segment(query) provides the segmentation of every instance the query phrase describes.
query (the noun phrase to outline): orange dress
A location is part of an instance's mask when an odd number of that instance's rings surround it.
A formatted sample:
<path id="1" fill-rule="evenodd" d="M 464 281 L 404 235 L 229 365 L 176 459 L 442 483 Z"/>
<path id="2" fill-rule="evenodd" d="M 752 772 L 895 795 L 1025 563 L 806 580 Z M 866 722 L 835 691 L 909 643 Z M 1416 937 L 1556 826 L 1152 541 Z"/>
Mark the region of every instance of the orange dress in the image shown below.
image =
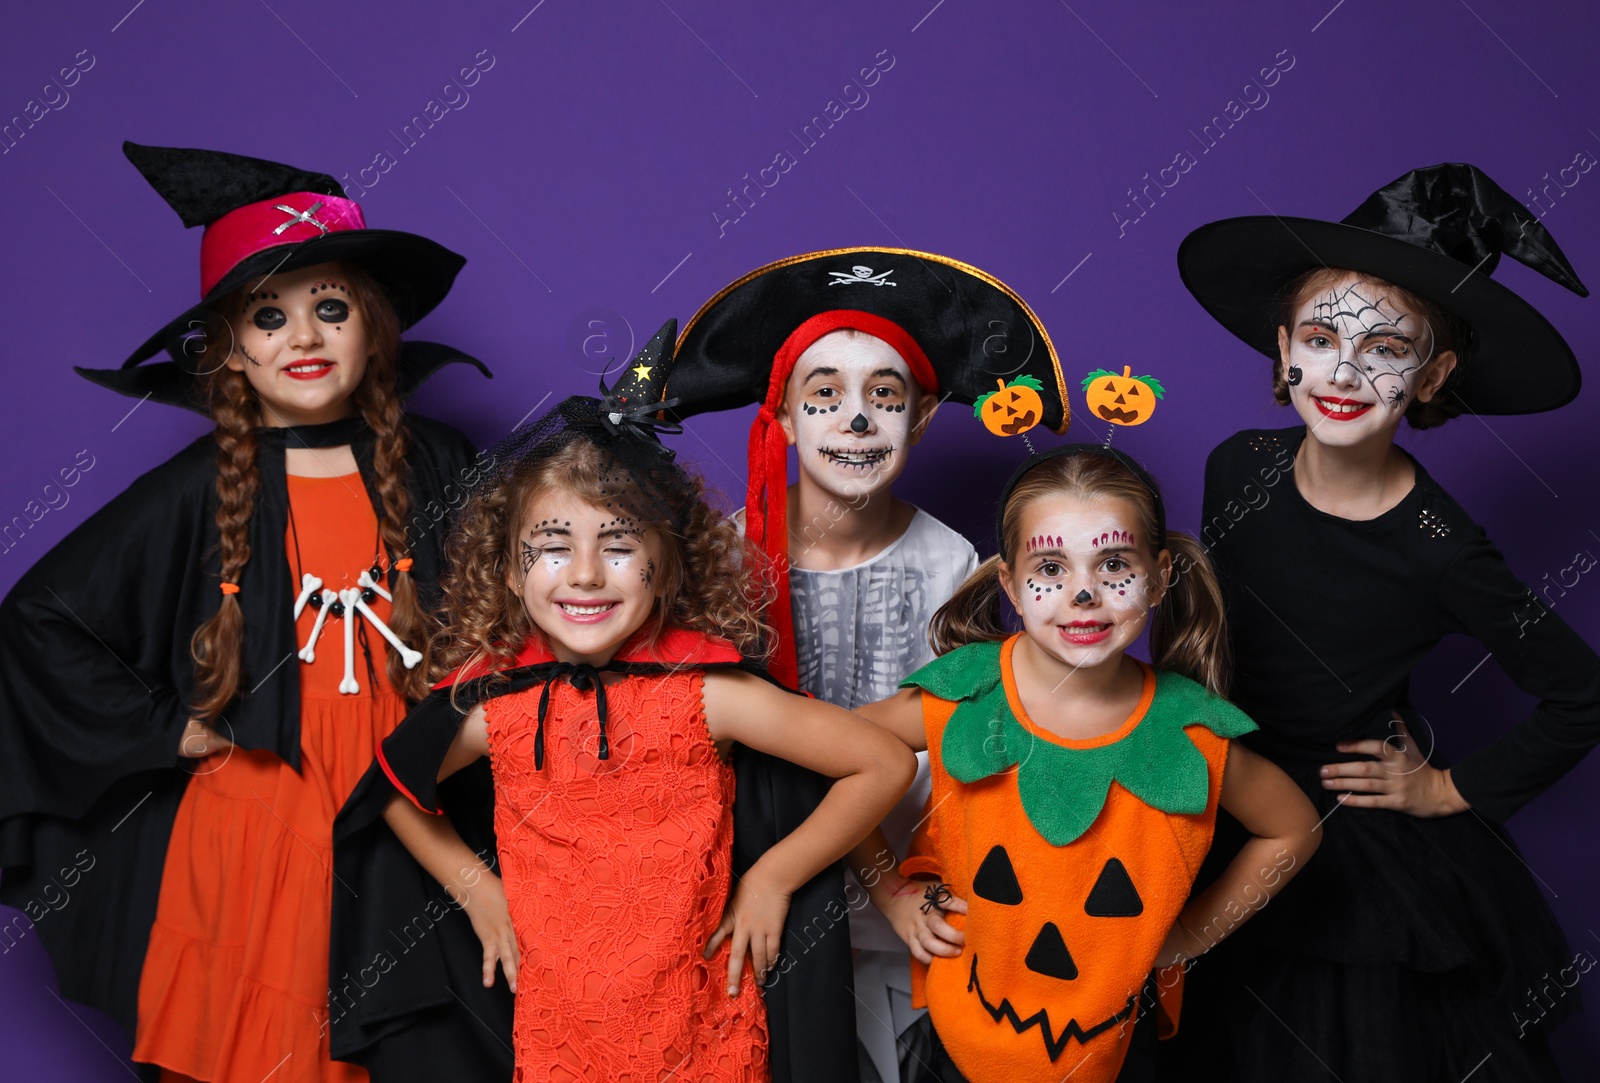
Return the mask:
<path id="1" fill-rule="evenodd" d="M 297 772 L 271 752 L 230 749 L 197 762 L 176 818 L 166 859 L 157 912 L 141 978 L 135 1060 L 162 1066 L 164 1079 L 187 1077 L 219 1083 L 354 1083 L 368 1078 L 363 1068 L 329 1059 L 328 941 L 332 890 L 332 826 L 336 814 L 374 757 L 375 747 L 403 718 L 407 704 L 387 681 L 387 643 L 362 617 L 356 618 L 354 648 L 359 695 L 342 695 L 337 688 L 344 673 L 343 620 L 328 616 L 316 645 L 314 664 L 285 660 L 300 669 L 302 771 Z M 379 551 L 377 519 L 358 473 L 336 478 L 288 477 L 293 518 L 285 549 L 297 584 L 303 570 L 324 578 L 326 589 L 351 588 Z M 318 611 L 308 604 L 297 624 L 297 643 L 304 646 Z M 369 606 L 386 621 L 390 604 L 380 597 Z M 362 630 L 370 652 L 370 671 L 362 648 Z M 292 597 L 258 603 L 292 605 Z"/>
<path id="2" fill-rule="evenodd" d="M 706 725 L 701 671 L 630 677 L 606 680 L 608 759 L 598 759 L 597 697 L 559 679 L 550 684 L 543 770 L 536 769 L 534 751 L 541 686 L 489 701 L 486 716 L 496 795 L 495 826 L 506 893 L 521 955 L 514 1019 L 516 1077 L 519 1083 L 658 1083 L 662 1080 L 729 1083 L 768 1079 L 765 1009 L 747 968 L 737 997 L 726 995 L 728 942 L 707 962 L 700 953 L 721 919 L 731 884 L 734 773 L 719 757 Z"/>

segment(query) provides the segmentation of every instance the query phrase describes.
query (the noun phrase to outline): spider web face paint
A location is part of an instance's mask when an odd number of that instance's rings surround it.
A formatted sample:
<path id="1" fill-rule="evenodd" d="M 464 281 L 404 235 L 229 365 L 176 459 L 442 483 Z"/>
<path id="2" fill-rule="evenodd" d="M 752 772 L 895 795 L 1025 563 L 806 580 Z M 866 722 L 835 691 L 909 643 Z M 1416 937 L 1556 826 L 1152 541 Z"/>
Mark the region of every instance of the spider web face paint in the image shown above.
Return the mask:
<path id="1" fill-rule="evenodd" d="M 1351 271 L 1330 289 L 1302 302 L 1288 332 L 1288 354 L 1285 375 L 1292 402 L 1317 440 L 1345 447 L 1377 436 L 1390 437 L 1416 392 L 1431 354 L 1433 335 L 1425 320 L 1400 304 L 1383 284 L 1362 281 Z"/>
<path id="2" fill-rule="evenodd" d="M 1411 397 L 1407 377 L 1420 370 L 1427 361 L 1417 350 L 1416 341 L 1431 338 L 1422 320 L 1399 309 L 1384 295 L 1367 283 L 1357 282 L 1330 291 L 1312 304 L 1312 319 L 1337 334 L 1342 343 L 1332 379 L 1335 383 L 1352 378 L 1347 368 L 1370 387 L 1382 402 L 1398 409 Z"/>

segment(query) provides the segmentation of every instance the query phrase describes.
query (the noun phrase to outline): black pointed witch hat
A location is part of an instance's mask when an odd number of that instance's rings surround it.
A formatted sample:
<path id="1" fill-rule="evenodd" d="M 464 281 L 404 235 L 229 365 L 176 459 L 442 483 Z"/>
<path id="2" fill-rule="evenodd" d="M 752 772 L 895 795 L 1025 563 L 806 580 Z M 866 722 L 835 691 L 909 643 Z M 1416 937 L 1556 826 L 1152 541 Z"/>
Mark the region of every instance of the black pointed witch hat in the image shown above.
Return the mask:
<path id="1" fill-rule="evenodd" d="M 1581 385 L 1581 372 L 1569 344 L 1539 311 L 1490 275 L 1504 253 L 1582 297 L 1589 294 L 1556 242 L 1539 220 L 1478 168 L 1458 162 L 1410 171 L 1372 195 L 1341 222 L 1271 215 L 1231 218 L 1207 224 L 1187 235 L 1178 251 L 1178 264 L 1185 286 L 1214 318 L 1246 343 L 1274 360 L 1278 359 L 1277 329 L 1284 290 L 1296 277 L 1319 266 L 1367 273 L 1394 283 L 1456 315 L 1472 328 L 1474 337 L 1453 389 L 1466 410 L 1481 414 L 1521 414 L 1552 410 L 1573 400 Z"/>
<path id="2" fill-rule="evenodd" d="M 466 259 L 436 242 L 404 231 L 368 229 L 360 208 L 331 176 L 248 156 L 201 149 L 154 147 L 125 142 L 123 152 L 188 228 L 205 226 L 201 247 L 201 301 L 169 321 L 139 346 L 117 370 L 76 369 L 85 378 L 124 394 L 205 411 L 195 396 L 193 362 L 199 358 L 193 337 L 204 327 L 208 308 L 231 293 L 272 275 L 335 260 L 356 263 L 373 277 L 393 305 L 403 331 L 418 322 L 447 295 Z M 440 366 L 461 359 L 489 374 L 480 362 L 444 347 L 402 349 L 399 383 L 403 393 L 414 388 Z M 144 364 L 164 351 L 172 360 Z"/>
<path id="3" fill-rule="evenodd" d="M 473 493 L 481 493 L 582 439 L 601 449 L 607 462 L 605 485 L 610 499 L 637 519 L 670 523 L 678 530 L 686 529 L 695 490 L 686 484 L 686 474 L 675 461 L 675 453 L 660 442 L 659 434 L 682 432 L 681 426 L 660 417 L 675 401 L 661 399 L 673 363 L 678 321 L 669 319 L 631 361 L 616 383 L 609 388 L 601 381 L 601 396 L 570 396 L 538 418 L 516 429 L 483 455 L 494 467 L 484 472 Z"/>

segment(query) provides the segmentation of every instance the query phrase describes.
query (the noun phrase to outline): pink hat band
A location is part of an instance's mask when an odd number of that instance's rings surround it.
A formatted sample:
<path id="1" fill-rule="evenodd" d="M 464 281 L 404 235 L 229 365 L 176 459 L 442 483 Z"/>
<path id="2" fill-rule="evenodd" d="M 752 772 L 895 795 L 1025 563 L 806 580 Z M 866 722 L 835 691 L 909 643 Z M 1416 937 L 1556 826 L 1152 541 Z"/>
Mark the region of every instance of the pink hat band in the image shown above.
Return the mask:
<path id="1" fill-rule="evenodd" d="M 257 252 L 277 246 L 300 243 L 333 232 L 366 229 L 360 206 L 348 198 L 307 192 L 297 192 L 238 207 L 214 221 L 204 231 L 201 247 L 201 290 L 203 299 L 241 261 Z"/>

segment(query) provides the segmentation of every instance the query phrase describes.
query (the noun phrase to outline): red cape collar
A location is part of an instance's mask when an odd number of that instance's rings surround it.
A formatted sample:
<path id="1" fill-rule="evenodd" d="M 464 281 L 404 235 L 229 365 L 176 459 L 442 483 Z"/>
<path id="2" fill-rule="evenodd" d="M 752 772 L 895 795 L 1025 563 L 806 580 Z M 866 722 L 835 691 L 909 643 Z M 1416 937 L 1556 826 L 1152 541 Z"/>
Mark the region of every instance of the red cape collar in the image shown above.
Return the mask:
<path id="1" fill-rule="evenodd" d="M 653 646 L 648 641 L 648 636 L 642 631 L 626 642 L 612 659 L 613 663 L 641 663 L 669 665 L 735 664 L 743 660 L 741 654 L 728 640 L 702 632 L 675 628 L 664 632 Z M 459 681 L 474 679 L 497 671 L 555 662 L 555 658 L 542 636 L 536 633 L 528 638 L 510 663 L 502 666 L 486 661 L 457 669 L 433 686 L 437 689 L 447 688 Z"/>

